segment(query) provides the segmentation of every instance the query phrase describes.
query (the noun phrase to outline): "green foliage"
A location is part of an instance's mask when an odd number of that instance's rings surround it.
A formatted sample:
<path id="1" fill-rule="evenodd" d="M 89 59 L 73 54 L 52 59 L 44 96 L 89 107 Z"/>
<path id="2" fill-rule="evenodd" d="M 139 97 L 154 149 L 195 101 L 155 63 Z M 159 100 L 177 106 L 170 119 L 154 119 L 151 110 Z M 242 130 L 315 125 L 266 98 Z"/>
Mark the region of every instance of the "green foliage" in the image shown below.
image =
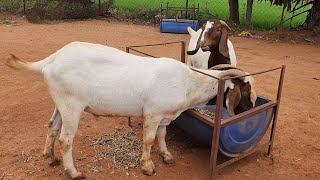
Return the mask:
<path id="1" fill-rule="evenodd" d="M 27 19 L 32 22 L 39 22 L 45 20 L 50 20 L 71 19 L 85 19 L 90 18 L 96 16 L 98 16 L 99 11 L 96 8 L 96 6 L 92 6 L 92 4 L 82 3 L 78 1 L 53 0 L 37 0 L 33 7 L 29 10 L 27 12 Z"/>
<path id="2" fill-rule="evenodd" d="M 282 6 L 271 6 L 270 1 L 261 1 L 255 0 L 253 6 L 252 23 L 254 28 L 269 29 L 274 29 L 279 25 L 282 11 Z M 229 5 L 227 0 L 189 0 L 189 6 L 197 5 L 198 2 L 200 6 L 200 22 L 203 22 L 211 18 L 218 18 L 227 21 L 229 16 Z M 171 6 L 185 7 L 186 1 L 184 0 L 167 1 L 161 0 L 138 0 L 140 1 L 132 0 L 115 0 L 115 7 L 118 12 L 124 11 L 128 12 L 133 11 L 137 9 L 142 7 L 146 9 L 159 9 L 162 2 L 165 8 L 167 2 L 171 2 L 168 4 Z M 285 28 L 295 27 L 303 23 L 306 18 L 306 14 L 302 14 L 301 16 L 297 16 L 291 21 L 287 21 L 284 25 Z M 239 9 L 240 21 L 243 26 L 245 22 L 245 18 L 246 6 L 247 0 L 239 0 Z M 289 12 L 286 12 L 283 18 L 287 19 L 291 17 L 293 13 Z M 302 9 L 298 11 L 304 11 Z"/>
<path id="3" fill-rule="evenodd" d="M 80 3 L 74 3 L 67 5 L 59 5 L 58 0 L 40 0 L 48 4 L 45 4 L 37 7 L 38 14 L 33 12 L 32 8 L 35 4 L 36 0 L 26 0 L 27 10 L 28 14 L 32 14 L 40 18 L 56 19 L 63 18 L 78 18 L 82 19 L 92 17 L 99 15 L 98 4 L 99 0 L 92 0 L 93 4 L 90 8 L 82 6 Z M 168 1 L 170 6 L 185 7 L 186 5 L 186 0 L 176 0 L 172 1 L 168 0 L 114 0 L 114 9 L 116 13 L 133 19 L 137 18 L 142 20 L 146 20 L 154 22 L 156 21 L 155 16 L 159 14 L 160 4 L 162 3 L 164 8 Z M 272 6 L 269 0 L 254 0 L 253 6 L 252 19 L 253 28 L 266 29 L 275 29 L 279 25 L 283 6 Z M 212 18 L 218 18 L 227 21 L 229 16 L 229 7 L 228 0 L 189 0 L 189 7 L 196 6 L 199 2 L 200 10 L 200 23 Z M 296 27 L 302 24 L 306 19 L 307 13 L 299 14 L 313 6 L 309 4 L 299 9 L 294 5 L 291 7 L 296 10 L 294 11 L 285 12 L 284 16 L 284 20 L 288 20 L 284 24 L 284 28 Z M 23 0 L 0 0 L 0 11 L 14 12 L 14 13 L 23 11 Z M 239 0 L 239 10 L 240 22 L 243 26 L 245 22 L 246 5 L 247 0 Z M 107 13 L 107 6 L 108 0 L 101 0 L 103 13 Z M 170 14 L 171 18 L 175 18 L 175 14 Z M 292 0 L 295 2 L 300 2 L 303 0 Z M 72 1 L 77 2 L 77 0 L 65 0 L 66 1 Z M 59 0 L 59 2 L 63 2 L 64 0 Z M 293 16 L 298 14 L 300 15 L 293 17 Z"/>
<path id="4" fill-rule="evenodd" d="M 22 6 L 22 1 L 14 0 L 0 0 L 0 12 L 3 12 L 16 13 L 20 11 L 23 5 Z"/>

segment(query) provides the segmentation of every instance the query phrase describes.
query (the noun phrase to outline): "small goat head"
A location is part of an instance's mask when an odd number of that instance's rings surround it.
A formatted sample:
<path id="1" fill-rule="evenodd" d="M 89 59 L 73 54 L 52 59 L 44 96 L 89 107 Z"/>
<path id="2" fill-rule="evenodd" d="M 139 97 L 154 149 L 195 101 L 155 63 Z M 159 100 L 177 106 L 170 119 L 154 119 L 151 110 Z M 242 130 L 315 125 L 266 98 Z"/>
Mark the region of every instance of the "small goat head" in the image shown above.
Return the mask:
<path id="1" fill-rule="evenodd" d="M 257 97 L 254 87 L 254 81 L 252 77 L 253 76 L 247 76 L 242 78 L 232 79 L 227 83 L 226 81 L 226 87 L 227 89 L 224 96 L 225 101 L 224 104 L 226 107 L 230 115 L 233 116 L 235 115 L 251 109 L 255 106 L 255 104 Z M 209 69 L 220 70 L 225 70 L 219 76 L 219 78 L 238 76 L 246 75 L 246 73 L 237 68 L 234 67 L 230 65 L 225 64 L 221 65 L 215 66 Z M 216 102 L 216 97 L 209 101 L 208 105 L 217 103 Z"/>
<path id="2" fill-rule="evenodd" d="M 220 53 L 224 56 L 228 58 L 230 58 L 229 56 L 227 43 L 228 37 L 228 31 L 231 30 L 229 26 L 223 21 L 214 19 L 214 20 L 207 21 L 202 27 L 202 33 L 199 37 L 195 50 L 187 52 L 188 55 L 192 55 L 196 54 L 200 47 L 203 51 L 213 51 L 217 49 L 218 49 Z"/>

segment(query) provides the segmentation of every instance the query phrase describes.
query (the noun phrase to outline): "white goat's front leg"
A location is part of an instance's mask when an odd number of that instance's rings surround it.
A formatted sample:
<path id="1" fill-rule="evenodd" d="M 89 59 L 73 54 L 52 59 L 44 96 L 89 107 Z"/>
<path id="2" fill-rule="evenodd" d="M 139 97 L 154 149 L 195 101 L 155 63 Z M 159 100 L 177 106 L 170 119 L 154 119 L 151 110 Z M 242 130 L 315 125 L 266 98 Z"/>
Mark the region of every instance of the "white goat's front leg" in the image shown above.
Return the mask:
<path id="1" fill-rule="evenodd" d="M 83 110 L 84 109 L 82 109 L 78 107 L 72 107 L 68 106 L 68 107 L 60 109 L 59 109 L 61 113 L 62 119 L 62 125 L 60 137 L 59 139 L 61 148 L 61 153 L 63 157 L 63 163 L 65 172 L 67 176 L 69 175 L 73 179 L 81 179 L 86 177 L 82 175 L 82 173 L 77 171 L 74 165 L 74 163 L 72 155 L 72 146 L 74 137 L 78 128 L 80 117 Z"/>
<path id="2" fill-rule="evenodd" d="M 164 125 L 160 125 L 158 128 L 157 132 L 157 136 L 160 149 L 160 155 L 162 156 L 163 160 L 166 164 L 170 164 L 174 163 L 174 159 L 170 152 L 167 150 L 166 141 L 165 143 L 166 130 L 166 126 Z"/>
<path id="3" fill-rule="evenodd" d="M 55 166 L 60 164 L 60 162 L 54 155 L 54 145 L 57 134 L 61 127 L 62 121 L 60 113 L 56 107 L 51 118 L 48 127 L 48 131 L 45 146 L 43 154 L 47 161 L 50 166 Z"/>
<path id="4" fill-rule="evenodd" d="M 161 120 L 161 118 L 155 117 L 145 117 L 143 125 L 143 149 L 141 161 L 142 165 L 142 172 L 146 175 L 152 176 L 155 172 L 154 170 L 155 168 L 154 164 L 151 159 L 151 155 L 150 154 L 154 139 L 155 139 L 156 133 Z"/>

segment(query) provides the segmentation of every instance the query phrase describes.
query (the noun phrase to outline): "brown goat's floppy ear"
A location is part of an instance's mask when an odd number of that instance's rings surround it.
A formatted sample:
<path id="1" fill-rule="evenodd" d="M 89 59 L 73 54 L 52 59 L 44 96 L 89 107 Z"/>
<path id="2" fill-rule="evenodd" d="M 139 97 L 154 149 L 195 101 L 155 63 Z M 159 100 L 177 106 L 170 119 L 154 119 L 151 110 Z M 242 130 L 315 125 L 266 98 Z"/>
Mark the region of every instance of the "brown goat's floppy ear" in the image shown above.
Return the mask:
<path id="1" fill-rule="evenodd" d="M 246 79 L 250 79 L 248 81 L 251 87 L 250 90 L 250 100 L 253 106 L 254 107 L 255 107 L 256 99 L 257 101 L 257 96 L 254 86 L 254 80 L 252 76 L 247 76 Z"/>
<path id="2" fill-rule="evenodd" d="M 235 84 L 233 89 L 229 88 L 229 91 L 226 97 L 226 104 L 228 112 L 231 116 L 234 116 L 235 114 L 235 109 L 238 105 L 241 99 L 241 97 L 240 86 Z"/>
<path id="3" fill-rule="evenodd" d="M 230 58 L 229 56 L 228 45 L 227 47 L 228 35 L 228 30 L 227 32 L 226 28 L 222 28 L 221 39 L 220 37 L 219 46 L 219 52 L 224 56 L 228 58 Z"/>

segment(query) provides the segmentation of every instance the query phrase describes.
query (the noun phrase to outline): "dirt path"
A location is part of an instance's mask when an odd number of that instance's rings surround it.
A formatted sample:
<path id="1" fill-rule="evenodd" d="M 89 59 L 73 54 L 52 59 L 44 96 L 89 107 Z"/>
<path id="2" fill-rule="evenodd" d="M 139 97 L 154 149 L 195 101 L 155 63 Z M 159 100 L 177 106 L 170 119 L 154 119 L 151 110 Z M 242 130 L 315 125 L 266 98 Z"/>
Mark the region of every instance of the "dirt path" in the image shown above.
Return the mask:
<path id="1" fill-rule="evenodd" d="M 237 53 L 239 66 L 249 72 L 254 72 L 286 64 L 287 68 L 283 92 L 283 96 L 274 148 L 274 160 L 264 157 L 266 150 L 262 150 L 220 171 L 217 176 L 221 179 L 320 179 L 320 115 L 320 48 L 308 45 L 279 43 L 236 37 L 232 38 Z M 0 177 L 5 174 L 4 179 L 64 179 L 63 166 L 52 168 L 45 163 L 42 153 L 46 135 L 47 125 L 54 106 L 40 75 L 27 72 L 15 72 L 0 63 Z M 158 28 L 154 27 L 124 23 L 98 20 L 71 22 L 44 25 L 30 24 L 20 20 L 15 26 L 0 25 L 0 59 L 9 53 L 13 53 L 24 60 L 29 61 L 36 61 L 46 57 L 71 41 L 83 41 L 104 44 L 124 50 L 126 46 L 182 40 L 189 41 L 189 35 L 160 34 Z M 208 148 L 174 140 L 173 131 L 168 132 L 169 149 L 176 159 L 176 165 L 164 165 L 157 153 L 158 146 L 156 144 L 152 156 L 155 162 L 157 173 L 152 177 L 147 177 L 141 174 L 139 168 L 128 171 L 115 169 L 105 161 L 100 164 L 102 172 L 91 172 L 88 166 L 91 157 L 95 152 L 89 145 L 90 139 L 100 134 L 113 132 L 116 126 L 126 125 L 126 118 L 95 118 L 88 114 L 84 114 L 74 143 L 74 156 L 78 169 L 85 173 L 88 179 L 204 179 L 208 178 L 209 157 L 210 153 Z M 256 81 L 259 95 L 275 98 L 277 73 L 264 76 L 257 76 Z M 143 50 L 158 55 L 179 58 L 179 51 L 177 46 L 167 47 Z M 141 132 L 140 119 L 134 119 L 134 128 Z M 56 154 L 60 158 L 60 146 L 56 142 Z"/>

